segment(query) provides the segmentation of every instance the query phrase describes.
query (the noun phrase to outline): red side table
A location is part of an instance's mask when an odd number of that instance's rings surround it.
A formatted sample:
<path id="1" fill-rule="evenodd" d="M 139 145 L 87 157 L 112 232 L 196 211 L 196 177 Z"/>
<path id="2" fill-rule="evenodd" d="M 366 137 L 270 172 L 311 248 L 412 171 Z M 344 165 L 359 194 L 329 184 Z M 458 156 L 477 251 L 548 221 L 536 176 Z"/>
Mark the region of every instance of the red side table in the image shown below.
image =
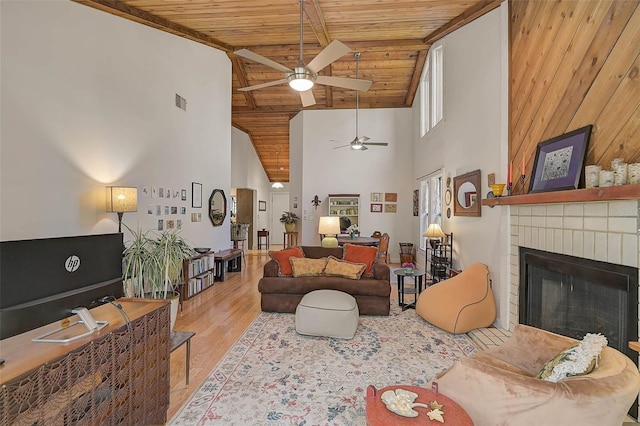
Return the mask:
<path id="1" fill-rule="evenodd" d="M 369 386 L 367 390 L 366 401 L 366 411 L 367 425 L 371 426 L 408 425 L 419 425 L 423 426 L 428 425 L 433 426 L 437 425 L 450 426 L 473 426 L 473 421 L 462 407 L 449 398 L 439 393 L 435 393 L 428 389 L 414 386 L 396 385 L 376 390 L 375 386 Z M 387 409 L 385 405 L 381 400 L 382 393 L 388 390 L 395 390 L 399 388 L 413 392 L 419 395 L 416 401 L 426 404 L 435 400 L 443 406 L 444 417 L 445 423 L 441 423 L 435 420 L 430 420 L 426 414 L 430 410 L 422 407 L 415 407 L 414 410 L 421 414 L 416 417 L 404 417 L 394 413 Z"/>

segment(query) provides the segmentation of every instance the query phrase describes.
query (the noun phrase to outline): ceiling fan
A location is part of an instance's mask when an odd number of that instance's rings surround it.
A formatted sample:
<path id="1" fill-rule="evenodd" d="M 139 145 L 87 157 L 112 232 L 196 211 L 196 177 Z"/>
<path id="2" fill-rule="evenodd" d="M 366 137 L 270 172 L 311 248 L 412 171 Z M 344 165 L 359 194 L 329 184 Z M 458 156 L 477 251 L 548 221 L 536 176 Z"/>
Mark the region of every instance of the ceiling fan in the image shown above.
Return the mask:
<path id="1" fill-rule="evenodd" d="M 388 146 L 388 143 L 376 142 L 366 142 L 371 139 L 366 136 L 359 137 L 358 122 L 359 100 L 359 93 L 360 92 L 356 91 L 356 135 L 354 139 L 347 145 L 338 146 L 333 148 L 334 149 L 349 147 L 354 150 L 359 150 L 363 151 L 368 149 L 367 146 Z M 359 69 L 359 64 L 360 52 L 355 52 L 356 64 L 356 78 L 357 80 Z M 331 140 L 334 142 L 341 142 L 339 141 Z"/>
<path id="2" fill-rule="evenodd" d="M 305 65 L 303 57 L 303 0 L 300 0 L 300 52 L 298 64 L 292 69 L 246 49 L 242 49 L 234 52 L 237 55 L 260 63 L 285 73 L 285 78 L 280 80 L 265 83 L 238 89 L 240 91 L 249 91 L 271 86 L 287 83 L 295 90 L 299 92 L 303 107 L 314 105 L 316 101 L 311 90 L 315 83 L 360 91 L 367 91 L 371 85 L 372 81 L 330 76 L 318 75 L 318 72 L 350 51 L 349 47 L 337 40 L 333 41 L 320 52 L 309 64 Z"/>

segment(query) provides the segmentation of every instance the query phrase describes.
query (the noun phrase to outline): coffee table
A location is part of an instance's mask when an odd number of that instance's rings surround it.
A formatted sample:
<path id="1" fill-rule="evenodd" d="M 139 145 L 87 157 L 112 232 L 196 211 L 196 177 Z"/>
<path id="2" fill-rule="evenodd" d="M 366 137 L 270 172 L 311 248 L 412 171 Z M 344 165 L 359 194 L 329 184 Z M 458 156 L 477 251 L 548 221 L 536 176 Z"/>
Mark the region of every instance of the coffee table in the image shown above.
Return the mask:
<path id="1" fill-rule="evenodd" d="M 367 426 L 409 425 L 423 425 L 466 426 L 473 426 L 474 423 L 464 409 L 454 401 L 440 393 L 436 393 L 429 389 L 414 386 L 404 385 L 395 385 L 376 390 L 375 386 L 369 386 L 367 390 L 366 401 L 366 410 Z M 444 424 L 434 420 L 430 420 L 426 414 L 430 409 L 419 407 L 413 409 L 420 414 L 416 417 L 404 417 L 394 413 L 386 408 L 385 404 L 381 400 L 382 393 L 388 390 L 395 390 L 400 388 L 416 393 L 418 396 L 415 402 L 427 404 L 435 400 L 444 407 L 441 409 L 444 413 Z"/>

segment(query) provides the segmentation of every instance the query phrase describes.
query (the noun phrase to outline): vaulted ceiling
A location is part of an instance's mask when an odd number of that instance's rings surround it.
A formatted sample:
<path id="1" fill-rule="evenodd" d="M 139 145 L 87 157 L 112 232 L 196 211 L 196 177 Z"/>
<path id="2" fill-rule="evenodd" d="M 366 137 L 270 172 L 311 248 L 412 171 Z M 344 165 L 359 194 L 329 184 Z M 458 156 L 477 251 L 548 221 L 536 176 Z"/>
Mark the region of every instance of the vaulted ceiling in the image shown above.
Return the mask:
<path id="1" fill-rule="evenodd" d="M 248 134 L 270 180 L 289 181 L 289 120 L 303 108 L 299 96 L 287 83 L 244 93 L 236 89 L 284 78 L 284 73 L 236 55 L 234 51 L 245 48 L 291 68 L 295 67 L 299 58 L 300 27 L 299 0 L 74 0 L 80 3 L 222 50 L 230 57 L 233 69 L 232 125 Z M 408 107 L 412 105 L 429 47 L 433 42 L 500 5 L 503 0 L 305 0 L 304 5 L 304 57 L 306 64 L 333 40 L 339 40 L 353 50 L 322 70 L 319 75 L 355 78 L 355 52 L 360 52 L 359 78 L 374 81 L 369 90 L 360 94 L 360 108 L 385 108 Z M 313 89 L 316 104 L 305 109 L 334 109 L 355 108 L 355 91 L 316 84 Z M 345 135 L 345 141 L 351 140 L 355 135 Z"/>

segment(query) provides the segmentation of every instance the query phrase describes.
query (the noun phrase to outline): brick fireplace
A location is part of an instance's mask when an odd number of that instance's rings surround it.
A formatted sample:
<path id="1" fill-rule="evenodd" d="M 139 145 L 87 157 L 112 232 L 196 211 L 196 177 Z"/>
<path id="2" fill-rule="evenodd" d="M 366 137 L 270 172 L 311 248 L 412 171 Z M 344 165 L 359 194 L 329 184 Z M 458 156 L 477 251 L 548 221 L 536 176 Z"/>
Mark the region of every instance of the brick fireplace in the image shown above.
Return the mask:
<path id="1" fill-rule="evenodd" d="M 523 205 L 512 205 L 510 213 L 511 226 L 510 235 L 511 254 L 510 265 L 511 277 L 510 288 L 509 329 L 520 323 L 520 271 L 519 247 L 527 248 L 630 267 L 637 268 L 640 263 L 639 238 L 640 220 L 640 204 L 637 199 L 616 201 L 588 202 Z M 637 336 L 631 336 L 631 340 L 638 340 Z M 639 322 L 637 317 L 629 320 Z"/>

